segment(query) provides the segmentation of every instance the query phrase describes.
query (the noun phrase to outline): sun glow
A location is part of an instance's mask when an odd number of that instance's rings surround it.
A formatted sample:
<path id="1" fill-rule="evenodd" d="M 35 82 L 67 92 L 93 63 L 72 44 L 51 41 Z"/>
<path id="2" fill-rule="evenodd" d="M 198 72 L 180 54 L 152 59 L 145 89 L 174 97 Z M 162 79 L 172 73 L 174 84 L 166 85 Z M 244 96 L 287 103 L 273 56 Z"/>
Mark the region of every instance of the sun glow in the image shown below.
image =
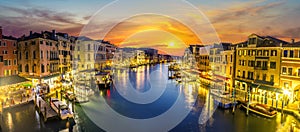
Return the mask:
<path id="1" fill-rule="evenodd" d="M 174 47 L 175 46 L 174 42 L 170 42 L 168 46 L 170 47 Z"/>

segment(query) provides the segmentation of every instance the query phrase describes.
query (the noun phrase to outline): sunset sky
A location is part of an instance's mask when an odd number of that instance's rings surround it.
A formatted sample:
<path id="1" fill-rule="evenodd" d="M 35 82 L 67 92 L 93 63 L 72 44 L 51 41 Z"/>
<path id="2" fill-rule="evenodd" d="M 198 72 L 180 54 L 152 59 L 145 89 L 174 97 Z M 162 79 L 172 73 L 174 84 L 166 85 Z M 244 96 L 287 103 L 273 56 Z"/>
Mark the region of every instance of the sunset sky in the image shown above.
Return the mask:
<path id="1" fill-rule="evenodd" d="M 214 28 L 217 34 L 222 42 L 230 42 L 234 43 L 244 41 L 252 32 L 264 36 L 269 35 L 289 41 L 292 37 L 298 41 L 300 38 L 300 2 L 296 0 L 226 0 L 226 3 L 222 0 L 189 0 L 189 2 L 205 15 Z M 165 48 L 170 46 L 178 48 L 183 48 L 180 43 L 189 44 L 202 43 L 203 39 L 199 39 L 192 30 L 195 21 L 190 18 L 199 19 L 204 18 L 198 18 L 196 14 L 188 9 L 169 2 L 168 4 L 153 3 L 156 9 L 163 12 L 168 11 L 189 22 L 188 26 L 176 20 L 171 17 L 158 15 L 143 15 L 139 14 L 129 17 L 124 20 L 120 21 L 121 14 L 126 14 L 127 10 L 115 7 L 114 10 L 101 16 L 101 18 L 94 17 L 102 20 L 97 23 L 98 26 L 88 30 L 97 35 L 88 37 L 96 39 L 98 34 L 102 33 L 110 26 L 115 26 L 103 37 L 107 40 L 118 45 L 123 46 L 151 45 L 158 48 Z M 28 0 L 12 0 L 8 1 L 0 1 L 0 25 L 3 27 L 5 35 L 12 35 L 16 37 L 20 37 L 24 34 L 28 35 L 30 30 L 37 32 L 44 30 L 50 30 L 54 29 L 60 32 L 66 32 L 72 35 L 86 35 L 82 31 L 84 26 L 90 24 L 97 11 L 106 5 L 112 2 L 111 0 L 92 0 L 88 1 L 76 0 L 56 0 L 50 1 Z M 124 4 L 121 6 L 137 10 L 145 8 L 148 4 L 143 5 L 143 3 L 136 2 L 134 3 L 122 0 Z M 203 33 L 200 37 L 206 34 L 208 36 L 211 34 Z M 116 25 L 110 25 L 115 22 L 119 23 Z M 105 12 L 101 10 L 98 14 Z M 211 43 L 216 42 L 213 39 Z"/>

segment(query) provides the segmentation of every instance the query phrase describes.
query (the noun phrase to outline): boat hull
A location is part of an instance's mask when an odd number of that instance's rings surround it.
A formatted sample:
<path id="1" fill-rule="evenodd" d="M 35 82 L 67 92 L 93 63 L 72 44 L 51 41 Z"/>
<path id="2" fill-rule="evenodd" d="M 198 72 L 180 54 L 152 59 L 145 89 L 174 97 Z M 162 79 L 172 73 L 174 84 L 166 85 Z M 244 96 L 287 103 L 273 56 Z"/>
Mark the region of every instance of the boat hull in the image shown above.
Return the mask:
<path id="1" fill-rule="evenodd" d="M 255 114 L 265 117 L 270 118 L 274 118 L 277 114 L 277 112 L 274 113 L 276 114 L 272 114 L 272 115 L 264 113 L 260 111 L 256 110 L 252 108 L 251 109 L 249 105 L 249 111 Z M 241 104 L 243 108 L 247 110 L 247 104 L 245 103 L 243 103 Z"/>

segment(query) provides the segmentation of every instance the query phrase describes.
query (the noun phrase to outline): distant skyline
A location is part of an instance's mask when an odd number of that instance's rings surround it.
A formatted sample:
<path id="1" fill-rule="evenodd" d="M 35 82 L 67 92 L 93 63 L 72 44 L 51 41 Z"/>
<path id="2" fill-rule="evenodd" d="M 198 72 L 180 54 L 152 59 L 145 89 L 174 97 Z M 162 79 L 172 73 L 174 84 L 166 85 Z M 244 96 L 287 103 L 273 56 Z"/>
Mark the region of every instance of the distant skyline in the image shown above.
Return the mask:
<path id="1" fill-rule="evenodd" d="M 207 16 L 218 34 L 222 42 L 227 42 L 236 43 L 246 40 L 248 35 L 254 33 L 265 36 L 266 35 L 274 36 L 289 42 L 294 37 L 298 42 L 300 39 L 300 3 L 296 0 L 228 0 L 225 2 L 221 0 L 207 1 L 209 0 L 188 0 Z M 10 1 L 0 1 L 0 24 L 3 28 L 3 34 L 8 36 L 11 35 L 16 37 L 20 37 L 24 34 L 28 35 L 30 31 L 38 32 L 55 29 L 59 32 L 65 32 L 75 36 L 79 35 L 80 32 L 91 16 L 98 10 L 113 1 L 110 0 L 92 0 L 88 1 L 72 0 L 58 0 L 50 1 L 28 0 L 21 1 L 19 0 L 12 0 Z M 166 35 L 169 33 L 175 34 L 182 42 L 193 44 L 202 42 L 194 38 L 190 31 L 183 25 L 172 20 L 162 19 L 158 17 L 153 17 L 152 21 L 163 21 L 162 25 L 156 25 L 150 22 L 148 24 L 153 24 L 156 30 L 154 30 L 150 27 L 132 26 L 132 23 L 126 21 L 119 24 L 115 29 L 118 32 L 113 32 L 105 39 L 113 43 L 127 45 L 125 44 L 133 45 L 136 43 L 129 43 L 137 40 L 133 40 L 127 37 L 140 38 L 148 36 L 152 33 L 157 33 L 162 35 Z M 104 26 L 117 19 L 118 15 L 111 13 L 108 18 L 102 18 L 107 19 L 106 23 L 98 23 Z M 139 17 L 137 18 L 130 18 L 130 21 L 134 20 L 135 23 L 144 23 L 146 19 L 140 19 L 144 17 Z M 144 35 L 125 36 L 129 31 L 130 33 L 140 31 Z M 159 42 L 156 40 L 152 42 L 163 43 L 167 45 L 175 42 Z M 166 32 L 156 31 L 161 28 Z M 169 25 L 167 27 L 163 25 Z M 102 28 L 106 27 L 98 27 Z"/>

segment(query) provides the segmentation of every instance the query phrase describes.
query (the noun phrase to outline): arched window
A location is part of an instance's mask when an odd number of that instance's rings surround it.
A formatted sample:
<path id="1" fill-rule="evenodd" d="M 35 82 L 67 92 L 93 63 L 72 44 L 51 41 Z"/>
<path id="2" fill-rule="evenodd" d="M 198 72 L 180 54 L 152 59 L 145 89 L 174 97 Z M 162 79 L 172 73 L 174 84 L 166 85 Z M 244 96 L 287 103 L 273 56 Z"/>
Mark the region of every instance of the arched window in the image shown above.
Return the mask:
<path id="1" fill-rule="evenodd" d="M 25 55 L 26 59 L 28 59 L 28 55 L 29 56 L 27 51 L 26 50 Z"/>
<path id="2" fill-rule="evenodd" d="M 29 73 L 27 72 L 29 72 L 29 67 L 27 63 L 25 66 L 25 72 Z"/>
<path id="3" fill-rule="evenodd" d="M 36 59 L 36 51 L 33 51 L 33 59 Z"/>
<path id="4" fill-rule="evenodd" d="M 45 71 L 45 67 L 42 63 L 41 65 L 41 72 L 44 73 Z"/>

